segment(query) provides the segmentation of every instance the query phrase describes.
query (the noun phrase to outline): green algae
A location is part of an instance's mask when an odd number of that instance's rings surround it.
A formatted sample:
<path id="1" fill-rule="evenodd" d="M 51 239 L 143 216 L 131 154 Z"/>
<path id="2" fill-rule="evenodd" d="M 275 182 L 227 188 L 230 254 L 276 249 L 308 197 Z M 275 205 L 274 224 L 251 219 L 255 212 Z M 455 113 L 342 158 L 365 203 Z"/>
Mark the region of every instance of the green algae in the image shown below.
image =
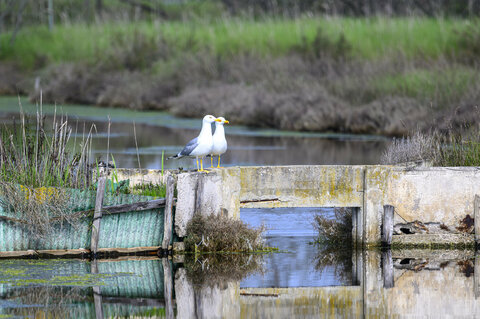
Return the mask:
<path id="1" fill-rule="evenodd" d="M 10 260 L 0 261 L 0 284 L 16 287 L 43 286 L 71 286 L 75 287 L 96 286 L 104 286 L 110 284 L 115 278 L 137 276 L 132 273 L 91 273 L 89 262 L 77 261 L 54 260 Z"/>

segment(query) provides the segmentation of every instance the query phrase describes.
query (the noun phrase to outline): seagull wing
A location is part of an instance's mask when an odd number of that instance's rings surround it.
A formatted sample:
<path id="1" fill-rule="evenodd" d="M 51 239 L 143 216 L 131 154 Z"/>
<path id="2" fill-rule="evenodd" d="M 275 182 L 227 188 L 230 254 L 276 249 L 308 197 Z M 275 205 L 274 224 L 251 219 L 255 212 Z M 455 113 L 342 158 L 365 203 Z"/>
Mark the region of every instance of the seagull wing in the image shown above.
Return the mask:
<path id="1" fill-rule="evenodd" d="M 194 149 L 198 146 L 199 142 L 198 141 L 198 137 L 193 139 L 189 142 L 187 144 L 183 149 L 178 155 L 181 156 L 190 156 L 190 155 Z"/>

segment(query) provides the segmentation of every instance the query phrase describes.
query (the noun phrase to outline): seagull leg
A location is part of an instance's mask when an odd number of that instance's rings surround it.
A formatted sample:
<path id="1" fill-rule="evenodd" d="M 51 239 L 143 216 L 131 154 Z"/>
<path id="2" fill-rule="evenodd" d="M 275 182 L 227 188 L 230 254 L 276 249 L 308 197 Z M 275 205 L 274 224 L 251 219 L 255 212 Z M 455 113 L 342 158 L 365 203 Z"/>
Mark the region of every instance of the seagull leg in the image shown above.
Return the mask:
<path id="1" fill-rule="evenodd" d="M 209 158 L 211 158 L 211 167 L 209 168 L 213 168 L 213 155 Z"/>
<path id="2" fill-rule="evenodd" d="M 208 171 L 203 168 L 203 157 L 201 157 L 200 160 L 201 169 L 197 171 L 200 172 L 204 172 L 209 173 Z"/>
<path id="3" fill-rule="evenodd" d="M 220 165 L 220 155 L 218 155 L 218 161 L 217 168 L 222 168 Z"/>
<path id="4" fill-rule="evenodd" d="M 197 171 L 199 171 L 199 166 L 198 157 L 196 157 L 196 159 Z"/>

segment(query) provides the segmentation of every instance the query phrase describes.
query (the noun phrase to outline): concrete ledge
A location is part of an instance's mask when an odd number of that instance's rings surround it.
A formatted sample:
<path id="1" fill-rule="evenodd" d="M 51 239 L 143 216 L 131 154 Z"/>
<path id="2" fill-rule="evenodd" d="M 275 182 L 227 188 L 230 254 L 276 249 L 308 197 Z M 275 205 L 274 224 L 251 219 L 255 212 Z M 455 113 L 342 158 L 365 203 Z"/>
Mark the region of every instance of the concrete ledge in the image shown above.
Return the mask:
<path id="1" fill-rule="evenodd" d="M 416 234 L 412 235 L 396 235 L 392 236 L 392 249 L 397 249 L 402 247 L 443 248 L 468 247 L 475 247 L 475 242 L 474 235 L 470 234 Z"/>

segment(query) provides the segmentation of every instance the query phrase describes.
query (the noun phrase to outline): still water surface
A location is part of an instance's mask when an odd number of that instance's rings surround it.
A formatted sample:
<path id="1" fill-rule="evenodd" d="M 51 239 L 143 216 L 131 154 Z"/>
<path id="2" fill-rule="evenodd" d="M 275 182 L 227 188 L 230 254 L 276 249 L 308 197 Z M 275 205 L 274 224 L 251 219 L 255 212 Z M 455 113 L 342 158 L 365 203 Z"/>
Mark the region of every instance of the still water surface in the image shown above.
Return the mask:
<path id="1" fill-rule="evenodd" d="M 105 160 L 109 140 L 109 151 L 114 157 L 118 167 L 133 168 L 139 167 L 137 155 L 140 159 L 140 166 L 144 168 L 159 169 L 162 164 L 162 151 L 168 156 L 175 154 L 191 139 L 197 136 L 202 120 L 178 118 L 164 112 L 143 112 L 128 110 L 75 105 L 60 105 L 56 107 L 57 114 L 66 114 L 73 129 L 80 138 L 85 130 L 86 132 L 94 123 L 96 130 L 93 141 L 93 157 Z M 255 129 L 233 124 L 225 126 L 229 148 L 227 152 L 222 158 L 222 166 L 241 165 L 297 165 L 320 164 L 374 164 L 379 162 L 382 153 L 390 141 L 383 137 L 377 136 L 319 133 L 290 132 L 267 129 Z M 18 98 L 0 97 L 0 123 L 11 123 L 13 117 L 18 117 L 19 107 Z M 195 163 L 191 158 L 164 162 L 164 168 L 195 168 Z M 24 98 L 21 99 L 23 108 L 26 112 L 33 114 L 37 111 L 37 107 Z M 43 104 L 43 113 L 51 117 L 55 111 L 55 106 Z M 110 134 L 108 134 L 108 120 L 109 116 L 111 121 Z"/>

